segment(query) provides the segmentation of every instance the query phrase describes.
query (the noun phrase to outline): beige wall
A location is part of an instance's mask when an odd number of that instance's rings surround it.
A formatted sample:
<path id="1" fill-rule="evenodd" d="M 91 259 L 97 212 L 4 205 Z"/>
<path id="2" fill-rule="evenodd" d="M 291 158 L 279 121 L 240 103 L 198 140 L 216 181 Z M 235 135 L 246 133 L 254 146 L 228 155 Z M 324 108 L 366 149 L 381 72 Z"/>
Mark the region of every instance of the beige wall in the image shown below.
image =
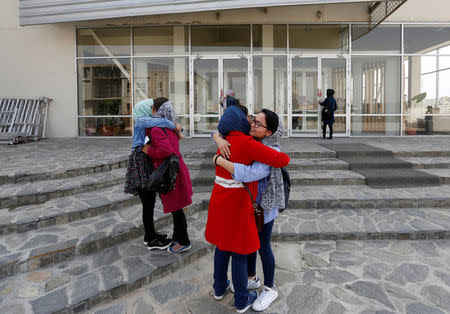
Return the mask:
<path id="1" fill-rule="evenodd" d="M 0 62 L 1 66 L 0 85 L 0 98 L 37 98 L 41 96 L 49 97 L 54 99 L 49 108 L 46 137 L 72 137 L 77 136 L 77 108 L 75 63 L 75 32 L 73 26 L 64 24 L 19 27 L 19 0 L 2 0 L 0 14 Z"/>
<path id="2" fill-rule="evenodd" d="M 409 0 L 404 4 L 395 12 L 389 17 L 388 21 L 395 22 L 450 22 L 450 17 L 449 13 L 450 7 L 450 0 Z"/>

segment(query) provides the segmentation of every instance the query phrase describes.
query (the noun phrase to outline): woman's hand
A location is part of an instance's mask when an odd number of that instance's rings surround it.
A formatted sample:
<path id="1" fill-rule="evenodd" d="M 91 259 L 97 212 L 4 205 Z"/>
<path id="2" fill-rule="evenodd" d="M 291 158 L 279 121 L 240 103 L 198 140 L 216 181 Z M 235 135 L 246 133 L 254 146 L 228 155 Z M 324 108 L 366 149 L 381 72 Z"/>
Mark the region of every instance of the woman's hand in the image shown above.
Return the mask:
<path id="1" fill-rule="evenodd" d="M 175 127 L 174 131 L 175 131 L 177 135 L 179 140 L 183 139 L 184 137 L 184 135 L 182 133 L 183 129 L 181 124 L 177 123 L 176 122 Z"/>
<path id="2" fill-rule="evenodd" d="M 142 151 L 146 154 L 148 154 L 148 152 L 150 145 L 147 144 L 142 147 Z"/>
<path id="3" fill-rule="evenodd" d="M 228 160 L 231 154 L 229 147 L 232 145 L 227 141 L 228 140 L 223 139 L 220 135 L 218 132 L 214 134 L 213 137 L 218 146 L 218 148 L 222 156 L 223 155 Z"/>

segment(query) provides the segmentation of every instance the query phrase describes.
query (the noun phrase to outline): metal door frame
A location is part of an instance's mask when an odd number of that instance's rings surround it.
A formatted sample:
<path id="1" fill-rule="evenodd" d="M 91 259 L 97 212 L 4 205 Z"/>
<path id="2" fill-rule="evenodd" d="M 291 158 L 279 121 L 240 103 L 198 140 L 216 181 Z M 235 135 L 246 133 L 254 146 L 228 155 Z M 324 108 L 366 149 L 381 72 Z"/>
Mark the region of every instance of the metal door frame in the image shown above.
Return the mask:
<path id="1" fill-rule="evenodd" d="M 247 106 L 249 113 L 253 112 L 252 97 L 252 89 L 251 85 L 252 81 L 252 59 L 250 54 L 232 54 L 228 55 L 198 54 L 190 56 L 189 61 L 189 105 L 190 131 L 191 137 L 208 137 L 211 135 L 205 134 L 196 134 L 194 128 L 194 122 L 197 117 L 203 118 L 204 117 L 217 117 L 220 119 L 223 113 L 223 108 L 219 105 L 218 114 L 195 114 L 194 109 L 194 61 L 199 59 L 212 60 L 218 60 L 218 93 L 217 98 L 220 104 L 221 94 L 221 90 L 223 90 L 223 61 L 230 59 L 247 59 Z"/>

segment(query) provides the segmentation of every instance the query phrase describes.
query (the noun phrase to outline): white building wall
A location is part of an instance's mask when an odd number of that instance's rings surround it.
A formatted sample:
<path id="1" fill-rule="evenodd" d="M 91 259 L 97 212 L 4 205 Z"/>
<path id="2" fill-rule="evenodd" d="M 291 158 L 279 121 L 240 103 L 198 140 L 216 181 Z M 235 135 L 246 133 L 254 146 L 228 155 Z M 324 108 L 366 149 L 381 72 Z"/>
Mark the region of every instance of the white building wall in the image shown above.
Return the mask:
<path id="1" fill-rule="evenodd" d="M 19 26 L 19 0 L 2 0 L 0 6 L 0 61 L 1 68 L 0 83 L 0 98 L 36 98 L 44 96 L 54 99 L 49 108 L 46 133 L 46 137 L 77 137 L 77 108 L 76 85 L 75 56 L 75 33 L 73 25 L 61 24 L 24 27 Z"/>

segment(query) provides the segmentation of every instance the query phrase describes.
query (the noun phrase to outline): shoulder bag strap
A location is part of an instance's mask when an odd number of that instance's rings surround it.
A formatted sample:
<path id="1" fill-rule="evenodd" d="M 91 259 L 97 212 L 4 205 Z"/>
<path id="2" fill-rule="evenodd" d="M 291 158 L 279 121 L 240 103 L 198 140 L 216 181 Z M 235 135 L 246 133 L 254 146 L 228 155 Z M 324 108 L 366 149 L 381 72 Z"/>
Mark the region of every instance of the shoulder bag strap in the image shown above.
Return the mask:
<path id="1" fill-rule="evenodd" d="M 255 211 L 257 210 L 257 206 L 258 206 L 253 197 L 252 194 L 249 189 L 247 184 L 245 183 L 243 183 L 244 187 L 247 191 L 251 198 L 253 207 L 255 210 Z"/>

